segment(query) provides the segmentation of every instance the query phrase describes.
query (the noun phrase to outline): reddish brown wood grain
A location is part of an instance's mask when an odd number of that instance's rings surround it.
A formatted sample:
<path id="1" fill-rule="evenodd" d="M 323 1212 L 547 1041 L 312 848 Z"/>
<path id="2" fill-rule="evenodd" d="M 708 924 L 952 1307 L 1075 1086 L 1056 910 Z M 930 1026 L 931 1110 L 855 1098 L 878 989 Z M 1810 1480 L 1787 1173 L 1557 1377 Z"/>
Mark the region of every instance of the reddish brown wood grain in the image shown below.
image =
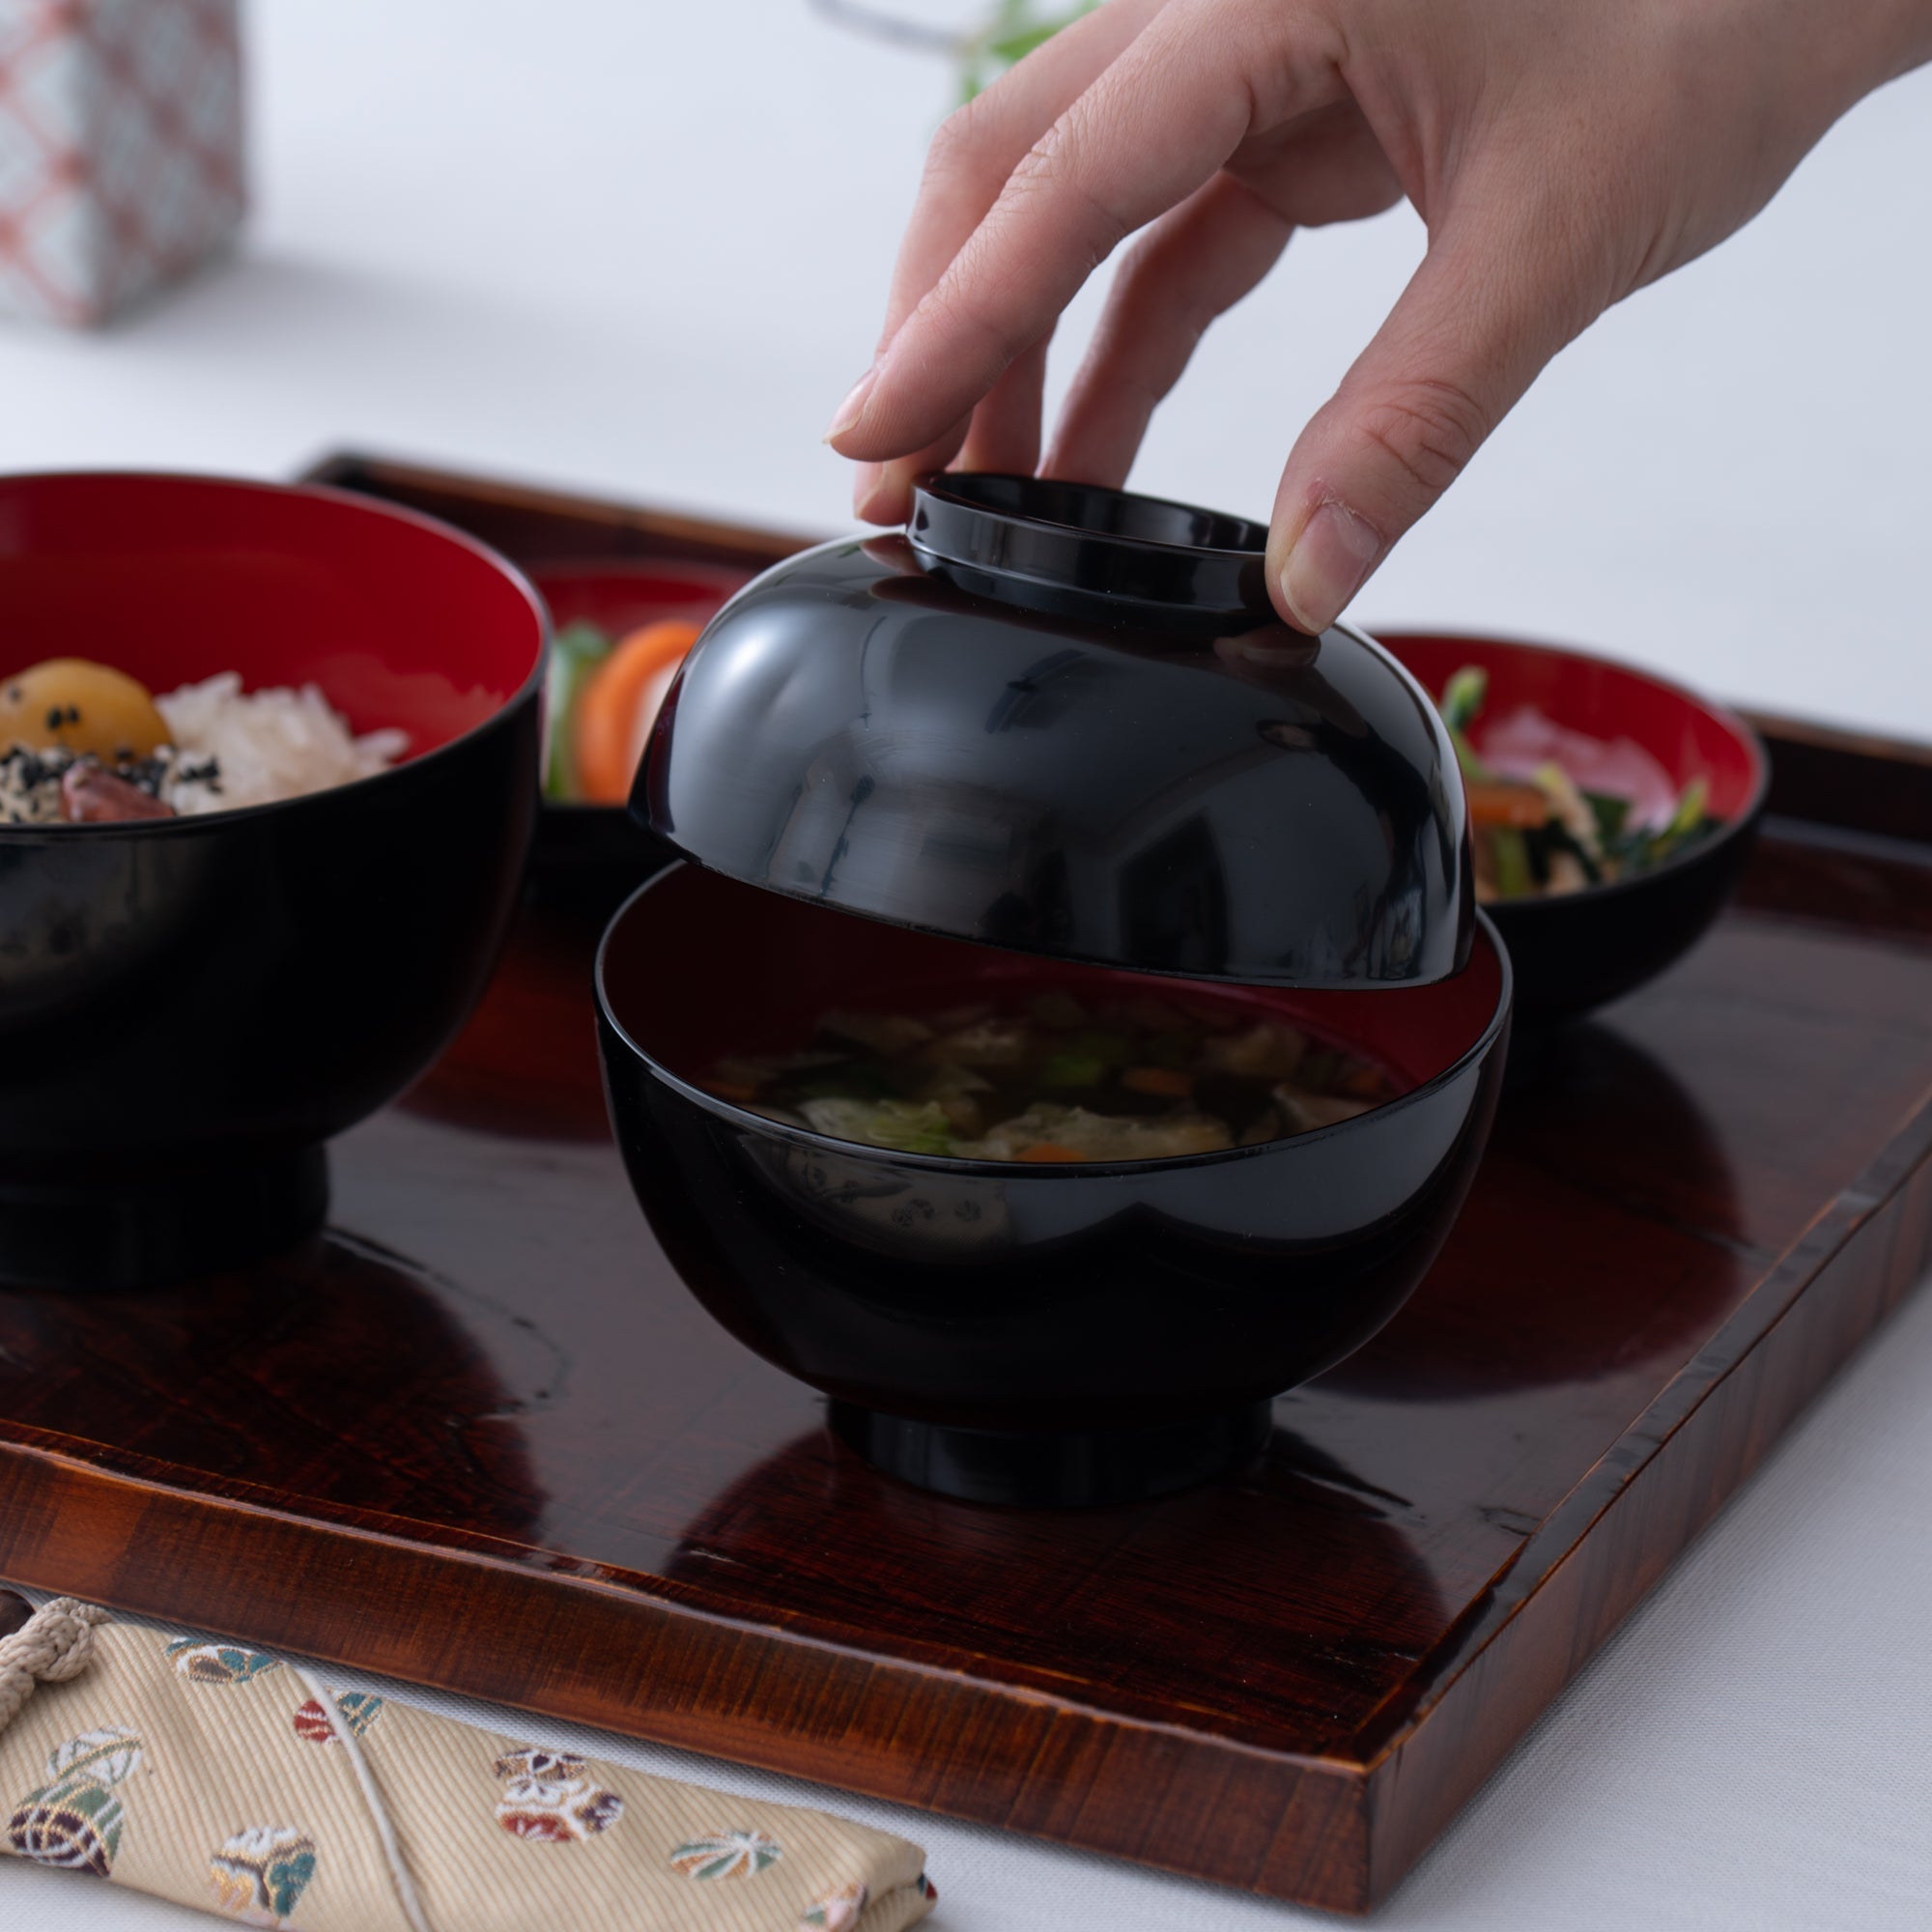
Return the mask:
<path id="1" fill-rule="evenodd" d="M 314 464 L 301 480 L 375 495 L 459 526 L 526 565 L 579 559 L 673 559 L 757 570 L 820 539 L 794 533 L 761 530 L 686 513 L 638 509 L 597 498 L 532 488 L 524 484 L 452 474 L 430 468 L 344 452 L 330 455 Z"/>
<path id="2" fill-rule="evenodd" d="M 155 1294 L 67 1298 L 0 1294 L 0 1576 L 740 1759 L 1334 1909 L 1362 1912 L 1389 1890 L 1512 1743 L 1739 1485 L 1801 1406 L 1932 1261 L 1932 851 L 1900 840 L 1902 768 L 1863 750 L 1885 776 L 1811 801 L 1823 812 L 1766 840 L 1738 908 L 1678 971 L 1543 1055 L 1536 1082 L 1510 1094 L 1466 1214 L 1417 1297 L 1359 1357 L 1278 1405 L 1275 1443 L 1250 1478 L 1142 1509 L 1057 1515 L 975 1509 L 895 1486 L 832 1444 L 812 1398 L 726 1339 L 683 1292 L 637 1213 L 602 1129 L 585 978 L 594 925 L 533 911 L 469 1032 L 414 1095 L 340 1143 L 330 1234 L 267 1268 Z M 1886 825 L 1859 827 L 1864 795 L 1885 801 Z"/>

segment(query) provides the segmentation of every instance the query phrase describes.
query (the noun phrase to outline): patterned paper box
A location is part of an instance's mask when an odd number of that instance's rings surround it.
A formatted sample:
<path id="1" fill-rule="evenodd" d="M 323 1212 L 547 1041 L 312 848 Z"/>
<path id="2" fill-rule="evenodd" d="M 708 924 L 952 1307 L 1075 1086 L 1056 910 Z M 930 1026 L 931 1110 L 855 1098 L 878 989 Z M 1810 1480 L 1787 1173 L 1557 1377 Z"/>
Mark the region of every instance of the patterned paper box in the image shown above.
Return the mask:
<path id="1" fill-rule="evenodd" d="M 133 299 L 193 267 L 231 237 L 244 211 L 239 0 L 0 0 L 0 311 L 82 326 L 98 324 Z"/>

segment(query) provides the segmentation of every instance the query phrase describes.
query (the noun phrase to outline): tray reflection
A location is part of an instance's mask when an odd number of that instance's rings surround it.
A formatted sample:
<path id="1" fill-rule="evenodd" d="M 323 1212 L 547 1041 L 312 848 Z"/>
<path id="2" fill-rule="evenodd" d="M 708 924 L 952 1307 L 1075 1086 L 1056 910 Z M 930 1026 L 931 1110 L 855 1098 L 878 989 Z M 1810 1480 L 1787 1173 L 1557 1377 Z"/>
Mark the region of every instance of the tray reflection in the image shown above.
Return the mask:
<path id="1" fill-rule="evenodd" d="M 1511 1231 L 1484 1224 L 1453 1234 L 1433 1274 L 1374 1341 L 1321 1378 L 1324 1387 L 1383 1399 L 1440 1401 L 1600 1379 L 1618 1373 L 1634 1355 L 1693 1350 L 1735 1301 L 1739 1282 L 1724 1268 L 1552 1272 L 1485 1270 L 1486 1243 Z M 1734 1166 L 1722 1133 L 1687 1084 L 1658 1057 L 1606 1024 L 1583 1024 L 1533 1040 L 1533 1077 L 1504 1091 L 1498 1141 L 1527 1168 L 1548 1174 L 1547 1201 L 1573 1186 L 1646 1214 L 1672 1213 L 1654 1181 L 1660 1171 L 1697 1207 L 1685 1231 L 1731 1254 L 1748 1251 Z M 1487 1330 L 1471 1328 L 1463 1303 L 1478 1273 L 1486 1273 Z M 1535 1225 L 1534 1207 L 1517 1206 L 1516 1239 L 1537 1239 L 1549 1231 Z"/>

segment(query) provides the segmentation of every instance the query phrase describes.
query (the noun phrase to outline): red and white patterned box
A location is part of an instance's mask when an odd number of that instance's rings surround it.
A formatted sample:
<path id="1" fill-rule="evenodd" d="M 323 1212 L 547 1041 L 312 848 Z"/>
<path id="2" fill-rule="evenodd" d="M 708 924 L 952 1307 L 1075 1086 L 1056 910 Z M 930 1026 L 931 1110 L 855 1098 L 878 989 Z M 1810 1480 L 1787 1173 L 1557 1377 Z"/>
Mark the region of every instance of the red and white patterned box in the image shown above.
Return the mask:
<path id="1" fill-rule="evenodd" d="M 82 327 L 101 322 L 128 302 L 192 268 L 232 237 L 245 208 L 238 0 L 0 0 L 0 310 Z"/>

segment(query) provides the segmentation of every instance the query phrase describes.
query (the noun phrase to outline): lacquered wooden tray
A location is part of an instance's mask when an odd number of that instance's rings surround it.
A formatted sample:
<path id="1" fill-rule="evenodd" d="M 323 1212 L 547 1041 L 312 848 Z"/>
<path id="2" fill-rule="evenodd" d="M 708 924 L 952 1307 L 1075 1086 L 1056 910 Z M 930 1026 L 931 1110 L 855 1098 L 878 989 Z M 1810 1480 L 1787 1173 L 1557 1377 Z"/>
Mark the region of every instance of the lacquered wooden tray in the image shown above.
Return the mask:
<path id="1" fill-rule="evenodd" d="M 0 1298 L 0 1576 L 736 1758 L 1335 1910 L 1363 1911 L 1386 1893 L 1540 1711 L 1749 1472 L 1795 1413 L 1932 1262 L 1932 754 L 1774 723 L 1775 811 L 1740 904 L 1681 969 L 1545 1053 L 1534 1083 L 1511 1094 L 1464 1218 L 1414 1302 L 1353 1362 L 1277 1405 L 1277 1438 L 1255 1478 L 1142 1509 L 1042 1516 L 947 1503 L 883 1479 L 828 1439 L 814 1399 L 725 1338 L 684 1293 L 638 1215 L 604 1133 L 586 986 L 593 921 L 533 908 L 469 1032 L 413 1096 L 337 1144 L 332 1232 L 272 1266 L 159 1294 Z M 391 470 L 392 483 L 461 516 L 463 481 Z M 488 535 L 518 551 L 517 493 L 487 485 Z M 597 507 L 590 526 L 649 530 L 653 519 Z M 569 512 L 536 502 L 545 543 Z"/>

